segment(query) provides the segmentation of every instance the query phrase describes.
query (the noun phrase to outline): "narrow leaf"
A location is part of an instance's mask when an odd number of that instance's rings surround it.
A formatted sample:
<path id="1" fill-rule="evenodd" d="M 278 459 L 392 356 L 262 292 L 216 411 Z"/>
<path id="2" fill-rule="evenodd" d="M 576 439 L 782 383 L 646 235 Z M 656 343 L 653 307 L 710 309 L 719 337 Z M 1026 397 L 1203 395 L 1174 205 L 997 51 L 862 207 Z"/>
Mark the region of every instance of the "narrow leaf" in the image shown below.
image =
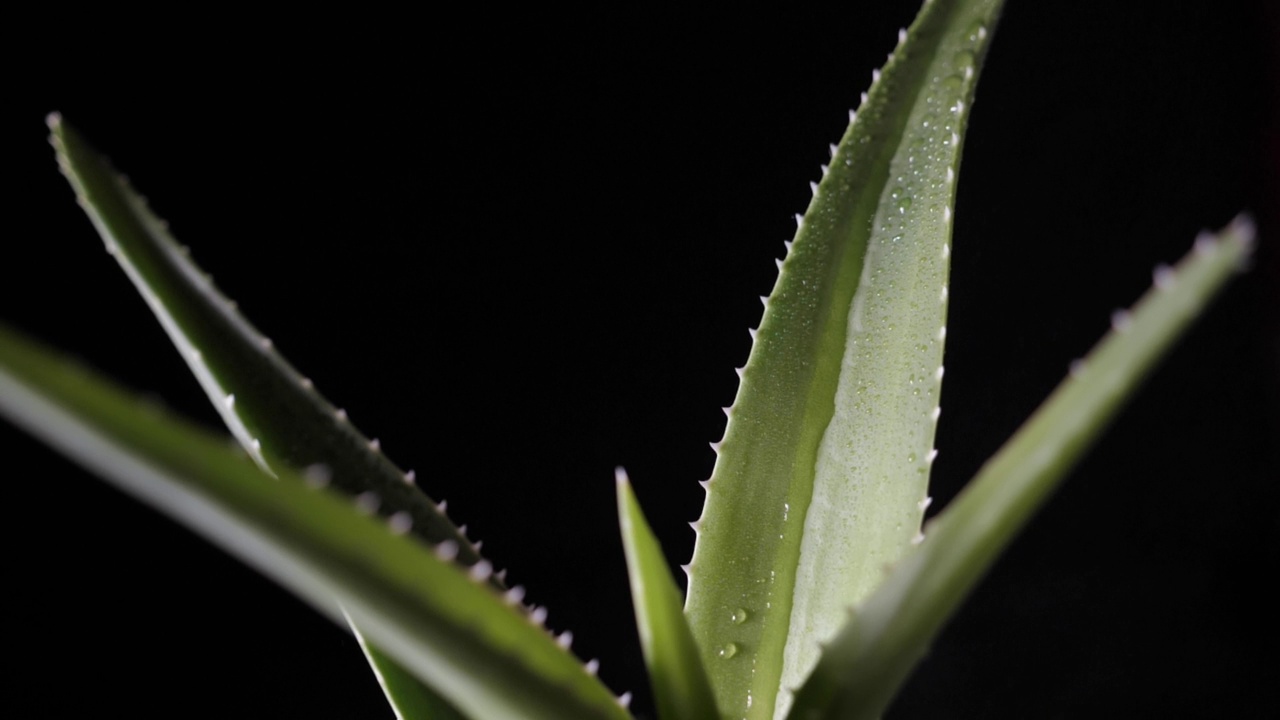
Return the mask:
<path id="1" fill-rule="evenodd" d="M 75 131 L 55 114 L 48 119 L 59 164 L 107 247 L 152 310 L 235 437 L 265 472 L 275 473 L 263 454 L 268 452 L 294 471 L 309 469 L 352 497 L 376 498 L 375 512 L 398 521 L 429 544 L 451 541 L 458 546 L 457 562 L 470 567 L 481 559 L 475 547 L 413 483 L 349 422 L 344 412 L 329 404 L 276 350 L 273 343 L 254 328 L 170 236 L 166 224 L 151 213 L 146 204 Z M 432 692 L 424 687 L 412 688 L 411 675 L 391 669 L 386 655 L 375 658 L 362 643 L 372 667 L 384 669 L 379 681 L 398 716 L 411 719 L 431 717 L 407 712 L 405 705 Z M 388 682 L 388 678 L 401 678 L 404 682 Z"/>
<path id="2" fill-rule="evenodd" d="M 398 720 L 468 720 L 464 716 L 385 653 L 369 643 L 350 618 L 346 616 L 349 626 L 360 645 L 381 688 L 390 702 Z"/>
<path id="3" fill-rule="evenodd" d="M 798 686 L 817 660 L 819 643 L 830 639 L 846 619 L 845 608 L 868 595 L 882 579 L 882 567 L 908 553 L 921 523 L 939 404 L 952 218 L 962 139 L 977 78 L 1001 5 L 1000 0 L 934 0 L 926 3 L 869 89 L 823 175 L 771 294 L 719 449 L 691 567 L 687 612 L 723 712 L 732 717 L 772 718 L 786 711 L 790 689 Z"/>
<path id="4" fill-rule="evenodd" d="M 828 648 L 810 678 L 796 695 L 791 720 L 870 720 L 879 717 L 939 630 L 1000 553 L 1093 442 L 1157 360 L 1247 258 L 1254 241 L 1253 224 L 1239 218 L 1218 236 L 1203 235 L 1176 269 L 1157 269 L 1155 286 L 1129 311 L 1115 315 L 1112 330 L 1019 430 L 988 462 L 964 491 L 927 528 L 923 544 L 893 569 L 883 586 L 855 611 L 853 619 Z"/>
<path id="5" fill-rule="evenodd" d="M 323 398 L 308 380 L 281 356 L 272 342 L 245 319 L 235 303 L 226 298 L 169 233 L 167 224 L 152 213 L 145 202 L 72 127 L 55 114 L 48 119 L 59 164 L 107 247 L 156 316 L 234 436 L 263 469 L 274 474 L 281 467 L 317 469 L 331 486 L 353 497 L 372 491 L 378 498 L 376 512 L 386 518 L 403 511 L 411 521 L 410 532 L 431 544 L 449 540 L 459 545 L 458 562 L 468 566 L 480 560 L 473 545 L 421 490 L 382 453 L 378 444 L 360 433 L 341 410 Z"/>
<path id="6" fill-rule="evenodd" d="M 513 609 L 519 603 L 482 581 L 481 564 L 468 571 L 450 560 L 457 547 L 446 542 L 432 550 L 418 539 L 396 534 L 385 520 L 360 513 L 347 497 L 313 485 L 283 465 L 273 481 L 224 441 L 145 404 L 0 325 L 0 413 L 126 491 L 171 516 L 302 597 L 339 623 L 344 609 L 370 641 L 472 718 L 627 718 L 611 693 L 541 627 L 540 618 Z"/>
<path id="7" fill-rule="evenodd" d="M 617 501 L 623 543 L 627 559 L 637 625 L 660 718 L 664 720 L 703 720 L 720 717 L 698 649 L 682 612 L 682 597 L 671 576 L 660 547 L 644 517 L 625 473 L 620 467 L 617 472 Z"/>

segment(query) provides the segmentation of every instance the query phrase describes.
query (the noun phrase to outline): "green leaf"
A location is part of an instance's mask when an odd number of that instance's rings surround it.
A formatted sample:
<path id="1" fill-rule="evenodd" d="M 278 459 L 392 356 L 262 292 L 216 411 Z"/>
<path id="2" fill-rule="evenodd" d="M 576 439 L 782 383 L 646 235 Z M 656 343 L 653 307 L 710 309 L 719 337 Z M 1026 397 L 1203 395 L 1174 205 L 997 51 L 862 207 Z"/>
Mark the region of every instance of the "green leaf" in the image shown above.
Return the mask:
<path id="1" fill-rule="evenodd" d="M 367 439 L 275 350 L 274 345 L 243 318 L 234 304 L 220 294 L 182 246 L 169 235 L 166 224 L 151 213 L 146 204 L 73 129 L 55 114 L 48 118 L 58 162 L 107 247 L 156 316 L 234 436 L 265 472 L 275 474 L 263 453 L 267 450 L 295 472 L 310 468 L 353 497 L 363 495 L 385 517 L 396 517 L 429 544 L 450 541 L 459 546 L 458 562 L 469 567 L 481 559 L 475 547 L 432 500 L 414 486 L 410 478 L 383 455 L 378 444 Z M 417 704 L 414 699 L 432 694 L 403 671 L 393 670 L 386 655 L 373 656 L 367 643 L 361 643 L 392 706 L 401 718 L 431 718 L 407 711 L 407 704 Z"/>
<path id="2" fill-rule="evenodd" d="M 348 616 L 348 624 L 360 645 L 381 688 L 390 702 L 398 720 L 408 720 L 419 718 L 426 720 L 468 720 L 464 716 L 415 677 L 409 673 L 392 658 L 368 642 Z"/>
<path id="3" fill-rule="evenodd" d="M 502 595 L 485 581 L 492 568 L 484 561 L 467 570 L 451 560 L 459 548 L 448 540 L 432 549 L 418 539 L 398 534 L 394 525 L 360 511 L 351 500 L 280 465 L 273 480 L 221 440 L 134 398 L 0 325 L 0 413 L 121 488 L 172 517 L 302 597 L 339 623 L 343 610 L 372 642 L 469 716 L 544 719 L 629 717 L 609 691 L 541 627 L 542 612 L 520 613 L 517 594 Z M 264 450 L 268 464 L 277 459 Z"/>
<path id="4" fill-rule="evenodd" d="M 348 420 L 345 412 L 325 400 L 305 378 L 276 351 L 274 344 L 243 317 L 235 303 L 224 297 L 169 233 L 166 223 L 151 212 L 146 203 L 72 127 L 55 114 L 48 119 L 60 166 L 107 247 L 156 316 L 234 436 L 264 470 L 274 474 L 280 467 L 321 469 L 333 487 L 353 497 L 368 492 L 377 493 L 377 512 L 385 518 L 404 511 L 411 521 L 411 533 L 432 544 L 450 540 L 459 546 L 458 562 L 470 566 L 481 559 L 473 546 L 432 500 L 413 484 L 414 477 L 398 469 L 381 451 L 379 443 L 362 435 Z"/>
<path id="5" fill-rule="evenodd" d="M 1255 239 L 1252 223 L 1240 217 L 1217 237 L 1203 234 L 1177 268 L 1158 268 L 1155 286 L 1129 311 L 1113 315 L 1113 329 L 1018 431 L 986 464 L 965 490 L 928 527 L 921 547 L 894 568 L 882 587 L 854 612 L 852 621 L 841 631 L 795 698 L 791 720 L 827 719 L 868 720 L 879 717 L 939 630 L 1010 541 L 1093 442 L 1157 360 L 1248 257 Z"/>
<path id="6" fill-rule="evenodd" d="M 645 519 L 624 471 L 619 468 L 617 472 L 617 497 L 619 518 L 627 561 L 638 629 L 660 718 L 664 720 L 701 720 L 720 717 L 698 649 L 682 612 L 681 595 L 671 576 L 660 547 Z"/>
<path id="7" fill-rule="evenodd" d="M 882 568 L 908 553 L 920 527 L 938 414 L 952 216 L 962 139 L 978 74 L 1002 3 L 998 0 L 935 0 L 926 3 L 868 92 L 814 194 L 767 304 L 717 456 L 692 562 L 687 612 L 723 712 L 732 717 L 771 718 L 786 710 L 790 689 L 799 685 L 817 660 L 819 643 L 830 639 L 846 620 L 845 609 L 870 593 L 883 578 Z"/>

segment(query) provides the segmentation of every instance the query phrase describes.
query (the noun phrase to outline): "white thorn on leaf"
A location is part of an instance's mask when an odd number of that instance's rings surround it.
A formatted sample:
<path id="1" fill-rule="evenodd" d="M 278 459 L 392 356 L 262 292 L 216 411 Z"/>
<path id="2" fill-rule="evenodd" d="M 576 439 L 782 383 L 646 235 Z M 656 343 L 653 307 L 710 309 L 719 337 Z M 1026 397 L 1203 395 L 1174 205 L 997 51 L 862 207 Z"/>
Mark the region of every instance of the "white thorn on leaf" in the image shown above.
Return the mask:
<path id="1" fill-rule="evenodd" d="M 943 206 L 943 216 L 944 222 L 951 222 L 952 212 L 950 206 Z"/>
<path id="2" fill-rule="evenodd" d="M 593 659 L 584 664 L 584 669 L 588 674 L 593 676 L 597 675 L 599 667 L 599 662 L 597 659 Z"/>
<path id="3" fill-rule="evenodd" d="M 804 216 L 798 213 L 794 215 L 796 225 L 798 230 L 802 229 L 804 225 Z"/>
<path id="4" fill-rule="evenodd" d="M 941 407 L 935 407 L 932 412 L 931 415 L 932 420 L 937 421 L 940 417 L 941 411 Z"/>
<path id="5" fill-rule="evenodd" d="M 821 164 L 820 167 L 821 176 L 824 178 L 826 177 L 829 171 L 829 166 L 825 164 Z"/>
<path id="6" fill-rule="evenodd" d="M 1197 235 L 1194 242 L 1194 252 L 1200 256 L 1207 256 L 1212 254 L 1216 249 L 1216 243 L 1212 234 L 1206 230 L 1202 230 Z"/>
<path id="7" fill-rule="evenodd" d="M 260 452 L 261 448 L 261 441 L 257 438 L 252 438 L 250 442 L 251 447 L 254 452 Z"/>
<path id="8" fill-rule="evenodd" d="M 728 406 L 721 408 L 726 417 L 727 418 L 731 417 L 732 406 Z"/>
<path id="9" fill-rule="evenodd" d="M 416 472 L 411 469 L 404 474 L 403 477 L 404 482 L 411 485 L 416 483 Z"/>
<path id="10" fill-rule="evenodd" d="M 721 447 L 723 443 L 723 440 L 719 441 L 714 441 L 709 443 L 710 448 L 718 455 Z"/>
<path id="11" fill-rule="evenodd" d="M 938 455 L 938 450 L 935 448 L 930 450 L 926 456 L 926 461 L 931 464 L 932 464 Z"/>
<path id="12" fill-rule="evenodd" d="M 311 379 L 306 377 L 302 377 L 299 382 L 299 385 L 305 389 L 310 390 L 314 387 L 313 383 Z"/>
<path id="13" fill-rule="evenodd" d="M 949 183 L 954 181 L 955 177 L 954 170 L 949 166 L 946 171 L 946 178 Z"/>
<path id="14" fill-rule="evenodd" d="M 196 361 L 202 361 L 202 352 L 197 349 L 193 349 L 190 353 L 191 358 Z"/>
<path id="15" fill-rule="evenodd" d="M 381 448 L 379 439 L 375 438 L 368 442 L 368 447 L 371 451 L 376 452 L 380 451 Z"/>
<path id="16" fill-rule="evenodd" d="M 468 528 L 466 524 L 462 524 L 457 528 L 460 535 L 464 538 L 466 538 Z"/>
<path id="17" fill-rule="evenodd" d="M 436 504 L 436 508 L 439 513 L 445 514 L 447 510 L 447 500 L 442 500 Z"/>
<path id="18" fill-rule="evenodd" d="M 793 241 L 789 240 L 784 240 L 784 247 L 787 253 L 789 254 L 793 245 Z"/>
<path id="19" fill-rule="evenodd" d="M 849 113 L 849 123 L 852 124 L 856 121 L 856 111 L 850 108 Z"/>
<path id="20" fill-rule="evenodd" d="M 568 650 L 571 646 L 573 638 L 573 633 L 567 630 L 556 637 L 556 644 L 563 649 Z"/>
<path id="21" fill-rule="evenodd" d="M 1156 266 L 1153 272 L 1153 281 L 1156 288 L 1160 290 L 1168 290 L 1172 288 L 1176 281 L 1176 276 L 1174 271 L 1170 266 L 1163 264 Z"/>
<path id="22" fill-rule="evenodd" d="M 945 372 L 944 366 L 940 365 L 935 373 L 935 378 L 940 381 L 943 377 Z"/>
<path id="23" fill-rule="evenodd" d="M 984 25 L 978 28 L 977 35 L 979 40 L 985 39 L 987 35 L 987 31 Z"/>
<path id="24" fill-rule="evenodd" d="M 624 709 L 628 709 L 630 705 L 632 698 L 632 693 L 628 691 L 619 696 L 617 700 L 619 705 Z"/>
<path id="25" fill-rule="evenodd" d="M 829 154 L 833 159 L 837 152 L 838 148 L 836 144 L 829 144 Z"/>
<path id="26" fill-rule="evenodd" d="M 402 535 L 408 532 L 412 527 L 412 519 L 409 513 L 405 511 L 398 511 L 390 517 L 388 523 L 392 533 L 398 535 Z"/>
<path id="27" fill-rule="evenodd" d="M 700 520 L 697 520 L 688 522 L 689 527 L 696 533 L 700 532 L 699 531 L 700 525 Z"/>
<path id="28" fill-rule="evenodd" d="M 900 44 L 906 41 L 907 37 L 907 32 L 905 28 L 903 28 L 898 30 L 898 41 Z"/>
<path id="29" fill-rule="evenodd" d="M 1111 325 L 1114 331 L 1118 333 L 1123 333 L 1128 331 L 1132 324 L 1132 317 L 1129 311 L 1121 309 L 1112 313 L 1111 320 Z"/>
<path id="30" fill-rule="evenodd" d="M 546 608 L 540 606 L 533 609 L 530 614 L 530 618 L 533 623 L 540 626 L 543 626 L 547 620 L 548 612 Z"/>
<path id="31" fill-rule="evenodd" d="M 228 394 L 224 399 L 224 405 L 229 409 L 233 408 L 235 403 L 235 394 Z"/>
<path id="32" fill-rule="evenodd" d="M 942 287 L 940 294 L 940 301 L 945 302 L 948 300 L 949 291 L 948 287 L 945 283 Z"/>
<path id="33" fill-rule="evenodd" d="M 357 496 L 356 501 L 357 510 L 365 514 L 373 514 L 378 508 L 381 501 L 379 496 L 375 493 L 371 491 L 366 491 Z"/>
<path id="34" fill-rule="evenodd" d="M 505 584 L 507 577 L 507 569 L 505 568 L 494 573 L 494 578 L 500 582 Z M 477 550 L 479 549 L 477 545 Z"/>
<path id="35" fill-rule="evenodd" d="M 919 510 L 926 510 L 932 503 L 932 497 L 926 495 L 918 504 Z"/>
<path id="36" fill-rule="evenodd" d="M 264 336 L 260 341 L 260 345 L 263 350 L 269 350 L 273 347 L 273 343 L 271 339 Z"/>
<path id="37" fill-rule="evenodd" d="M 698 481 L 699 485 L 705 490 L 703 491 L 709 491 L 710 480 L 702 480 Z"/>
<path id="38" fill-rule="evenodd" d="M 923 532 L 919 532 L 912 538 L 911 543 L 913 545 L 920 545 L 925 540 L 925 536 Z"/>
<path id="39" fill-rule="evenodd" d="M 503 598 L 508 605 L 515 606 L 520 604 L 525 596 L 526 591 L 524 587 L 518 585 L 511 588 L 504 593 Z"/>
<path id="40" fill-rule="evenodd" d="M 436 545 L 435 550 L 435 555 L 440 559 L 449 562 L 455 560 L 458 554 L 459 546 L 454 540 L 445 540 Z"/>
<path id="41" fill-rule="evenodd" d="M 748 328 L 748 332 L 753 342 L 753 344 L 756 339 L 758 334 L 758 328 Z"/>
<path id="42" fill-rule="evenodd" d="M 488 581 L 493 572 L 493 566 L 488 560 L 481 560 L 471 567 L 468 574 L 474 580 L 480 582 Z"/>
<path id="43" fill-rule="evenodd" d="M 872 83 L 873 85 L 879 82 L 881 75 L 880 69 L 874 69 L 872 72 Z"/>
<path id="44" fill-rule="evenodd" d="M 811 195 L 816 195 L 818 190 L 818 183 L 811 180 L 809 184 L 811 191 Z"/>
<path id="45" fill-rule="evenodd" d="M 775 262 L 778 269 L 780 271 L 782 270 L 784 261 L 781 259 L 776 259 Z"/>
<path id="46" fill-rule="evenodd" d="M 860 94 L 860 102 L 865 105 L 868 101 L 868 93 L 864 92 Z"/>
<path id="47" fill-rule="evenodd" d="M 480 552 L 483 546 L 483 540 L 478 540 L 473 543 L 473 549 L 478 553 Z"/>
<path id="48" fill-rule="evenodd" d="M 334 416 L 339 422 L 344 422 L 348 420 L 348 415 L 344 409 L 339 408 L 334 411 Z"/>
<path id="49" fill-rule="evenodd" d="M 946 340 L 947 330 L 946 325 L 942 325 L 938 333 L 938 340 Z"/>
<path id="50" fill-rule="evenodd" d="M 942 256 L 945 260 L 945 258 L 949 258 L 950 254 L 950 247 L 949 243 L 944 243 L 942 250 Z"/>
<path id="51" fill-rule="evenodd" d="M 318 463 L 307 466 L 303 472 L 304 480 L 309 487 L 314 488 L 318 488 L 327 486 L 331 479 L 331 470 L 327 465 Z"/>
<path id="52" fill-rule="evenodd" d="M 738 376 L 741 381 L 744 376 L 745 366 L 741 367 L 735 368 L 735 372 Z"/>

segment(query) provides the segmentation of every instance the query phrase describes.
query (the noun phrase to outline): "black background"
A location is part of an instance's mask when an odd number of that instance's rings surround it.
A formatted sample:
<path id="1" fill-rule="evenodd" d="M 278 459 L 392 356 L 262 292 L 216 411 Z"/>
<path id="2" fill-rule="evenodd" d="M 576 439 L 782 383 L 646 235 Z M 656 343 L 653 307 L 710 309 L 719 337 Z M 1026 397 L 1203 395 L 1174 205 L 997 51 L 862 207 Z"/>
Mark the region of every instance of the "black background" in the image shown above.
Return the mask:
<path id="1" fill-rule="evenodd" d="M 826 151 L 915 5 L 825 12 L 770 11 L 723 14 L 614 9 L 564 15 L 477 7 L 448 18 L 309 16 L 278 25 L 257 17 L 148 17 L 153 29 L 124 32 L 101 18 L 13 18 L 7 25 L 2 176 L 7 224 L 0 264 L 0 317 L 215 428 L 217 417 L 74 203 L 45 143 L 44 114 L 58 109 L 129 174 L 203 265 L 288 357 L 473 531 L 559 629 L 572 628 L 580 655 L 602 659 L 602 677 L 651 718 L 614 516 L 612 467 L 625 464 L 673 564 L 687 562 L 712 455 L 761 304 Z M 1280 563 L 1277 505 L 1277 236 L 1276 15 L 1258 2 L 1014 2 L 998 30 L 973 111 L 956 211 L 951 314 L 934 496 L 941 507 L 1105 330 L 1111 310 L 1131 303 L 1149 283 L 1152 266 L 1179 258 L 1197 233 L 1251 207 L 1264 229 L 1258 260 L 1188 335 L 947 629 L 888 717 L 1261 716 L 1278 701 L 1273 578 Z M 7 472 L 9 672 L 5 702 L 45 708 L 31 716 L 79 717 L 114 709 L 135 717 L 391 717 L 353 641 L 284 591 L 5 425 L 0 431 Z"/>

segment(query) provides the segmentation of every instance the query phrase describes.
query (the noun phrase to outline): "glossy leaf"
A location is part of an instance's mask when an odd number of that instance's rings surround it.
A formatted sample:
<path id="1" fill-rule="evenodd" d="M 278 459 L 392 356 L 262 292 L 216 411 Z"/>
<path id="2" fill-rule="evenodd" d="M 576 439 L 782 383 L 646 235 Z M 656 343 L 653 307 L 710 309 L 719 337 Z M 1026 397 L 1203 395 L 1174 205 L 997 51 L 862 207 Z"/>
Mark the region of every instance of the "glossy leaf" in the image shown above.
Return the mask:
<path id="1" fill-rule="evenodd" d="M 920 528 L 938 414 L 953 206 L 963 135 L 977 77 L 1002 3 L 997 0 L 935 0 L 925 5 L 873 82 L 817 187 L 770 297 L 718 452 L 691 566 L 687 611 L 723 711 L 730 717 L 772 718 L 786 710 L 790 689 L 799 685 L 817 660 L 819 647 L 845 623 L 845 608 L 868 595 L 883 578 L 882 568 L 907 553 Z"/>
<path id="2" fill-rule="evenodd" d="M 373 643 L 471 717 L 547 719 L 628 717 L 611 693 L 541 627 L 541 613 L 524 614 L 515 595 L 504 596 L 484 581 L 493 568 L 482 562 L 468 570 L 452 562 L 458 548 L 446 540 L 432 550 L 418 539 L 398 534 L 391 523 L 361 512 L 351 500 L 279 465 L 276 479 L 269 478 L 224 441 L 145 404 L 0 325 L 0 413 L 131 494 L 167 514 L 299 595 L 339 623 L 344 610 Z"/>
<path id="3" fill-rule="evenodd" d="M 410 478 L 383 455 L 378 444 L 367 439 L 276 351 L 273 344 L 244 319 L 235 305 L 218 292 L 207 275 L 191 260 L 189 252 L 172 239 L 165 223 L 152 214 L 145 203 L 76 132 L 55 114 L 48 118 L 58 162 L 107 247 L 152 310 L 235 437 L 266 473 L 275 474 L 263 454 L 265 449 L 293 470 L 322 473 L 328 482 L 354 497 L 363 495 L 385 517 L 394 517 L 429 544 L 448 540 L 459 546 L 458 561 L 468 567 L 481 559 L 473 544 L 454 526 L 432 500 L 416 488 Z M 405 708 L 433 692 L 425 687 L 413 687 L 412 676 L 391 667 L 390 657 L 371 654 L 368 643 L 361 643 L 393 707 L 402 718 L 431 718 L 425 714 L 411 713 Z"/>
<path id="4" fill-rule="evenodd" d="M 1113 318 L 1113 331 L 1083 360 L 1015 435 L 986 463 L 966 489 L 927 528 L 923 544 L 892 571 L 883 585 L 852 613 L 852 620 L 824 653 L 813 674 L 797 695 L 790 720 L 871 720 L 879 717 L 938 631 L 993 562 L 1102 431 L 1157 360 L 1247 258 L 1255 238 L 1251 222 L 1239 218 L 1218 236 L 1202 235 L 1178 268 L 1158 268 L 1154 286 L 1130 312 L 1120 311 Z"/>
<path id="5" fill-rule="evenodd" d="M 698 649 L 682 612 L 682 600 L 658 543 L 645 519 L 624 471 L 617 470 L 617 495 L 619 518 L 627 561 L 637 626 L 661 720 L 699 720 L 719 717 L 715 701 Z"/>

